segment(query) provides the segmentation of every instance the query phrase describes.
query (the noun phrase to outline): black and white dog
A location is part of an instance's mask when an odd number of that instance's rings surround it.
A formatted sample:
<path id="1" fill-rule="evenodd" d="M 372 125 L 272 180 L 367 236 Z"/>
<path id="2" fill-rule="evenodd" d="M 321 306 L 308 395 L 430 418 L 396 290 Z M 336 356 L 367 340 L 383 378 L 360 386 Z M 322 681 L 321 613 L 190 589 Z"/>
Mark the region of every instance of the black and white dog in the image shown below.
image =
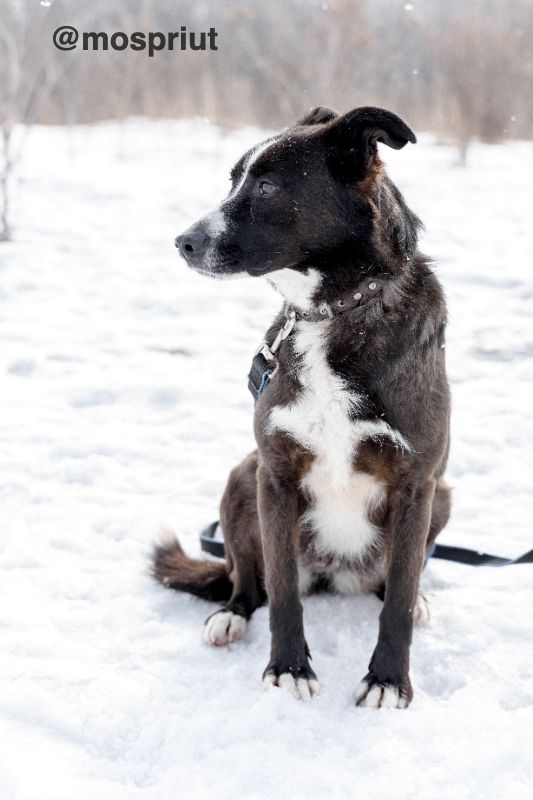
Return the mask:
<path id="1" fill-rule="evenodd" d="M 220 508 L 227 553 L 226 564 L 189 559 L 176 541 L 161 545 L 155 551 L 154 574 L 165 585 L 225 604 L 205 622 L 204 641 L 219 646 L 243 637 L 247 620 L 262 602 L 269 600 L 271 651 L 263 682 L 286 688 L 304 700 L 319 689 L 304 634 L 300 594 L 313 591 L 375 592 L 384 600 L 377 643 L 366 675 L 355 692 L 358 706 L 405 708 L 413 697 L 408 668 L 413 623 L 428 618 L 427 604 L 419 592 L 419 579 L 427 552 L 450 515 L 450 491 L 442 479 L 448 453 L 450 401 L 444 359 L 445 304 L 441 286 L 417 247 L 419 222 L 385 172 L 377 150 L 378 141 L 398 150 L 416 139 L 409 127 L 394 113 L 366 106 L 341 115 L 319 107 L 292 127 L 258 145 L 243 156 L 232 170 L 232 189 L 219 208 L 177 238 L 176 243 L 189 266 L 208 276 L 265 275 L 286 301 L 272 324 L 249 379 L 255 397 L 255 434 L 258 448 L 231 472 Z"/>

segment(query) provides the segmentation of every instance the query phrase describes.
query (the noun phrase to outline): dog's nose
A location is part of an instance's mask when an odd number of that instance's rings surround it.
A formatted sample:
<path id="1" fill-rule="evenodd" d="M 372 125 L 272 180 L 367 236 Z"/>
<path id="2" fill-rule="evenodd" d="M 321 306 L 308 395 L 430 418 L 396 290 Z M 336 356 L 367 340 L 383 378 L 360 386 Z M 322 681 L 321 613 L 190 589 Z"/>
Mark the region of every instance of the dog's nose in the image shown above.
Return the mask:
<path id="1" fill-rule="evenodd" d="M 187 260 L 197 259 L 202 257 L 206 250 L 209 238 L 204 230 L 196 228 L 191 228 L 183 234 L 175 238 L 175 245 L 179 250 L 181 255 Z"/>

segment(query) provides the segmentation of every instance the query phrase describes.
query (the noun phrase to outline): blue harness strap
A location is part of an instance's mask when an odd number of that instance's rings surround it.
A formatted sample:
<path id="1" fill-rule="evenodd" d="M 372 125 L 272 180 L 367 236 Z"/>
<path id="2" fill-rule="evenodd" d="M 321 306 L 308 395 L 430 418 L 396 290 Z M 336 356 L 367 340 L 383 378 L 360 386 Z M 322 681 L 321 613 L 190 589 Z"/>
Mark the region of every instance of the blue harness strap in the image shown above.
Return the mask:
<path id="1" fill-rule="evenodd" d="M 273 364 L 267 360 L 262 352 L 255 354 L 248 377 L 248 387 L 255 401 L 259 399 L 268 385 L 273 369 Z"/>

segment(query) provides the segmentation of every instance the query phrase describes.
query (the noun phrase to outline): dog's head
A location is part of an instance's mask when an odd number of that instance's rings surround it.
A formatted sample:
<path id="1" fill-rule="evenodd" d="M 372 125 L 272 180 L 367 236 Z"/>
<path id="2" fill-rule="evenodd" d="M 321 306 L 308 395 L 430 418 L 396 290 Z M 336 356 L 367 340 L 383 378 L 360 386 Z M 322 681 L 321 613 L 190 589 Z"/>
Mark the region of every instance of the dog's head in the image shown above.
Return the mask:
<path id="1" fill-rule="evenodd" d="M 324 272 L 329 264 L 353 258 L 354 252 L 368 254 L 375 237 L 376 220 L 392 213 L 384 208 L 384 202 L 397 204 L 403 205 L 401 195 L 385 175 L 377 151 L 378 141 L 398 150 L 416 139 L 409 127 L 395 114 L 378 108 L 361 107 L 340 116 L 327 108 L 318 107 L 292 127 L 252 148 L 237 163 L 231 173 L 232 186 L 228 195 L 217 209 L 197 222 L 175 240 L 181 254 L 192 268 L 204 274 L 217 277 L 246 273 L 253 276 L 266 275 L 285 268 L 305 272 L 310 266 Z"/>

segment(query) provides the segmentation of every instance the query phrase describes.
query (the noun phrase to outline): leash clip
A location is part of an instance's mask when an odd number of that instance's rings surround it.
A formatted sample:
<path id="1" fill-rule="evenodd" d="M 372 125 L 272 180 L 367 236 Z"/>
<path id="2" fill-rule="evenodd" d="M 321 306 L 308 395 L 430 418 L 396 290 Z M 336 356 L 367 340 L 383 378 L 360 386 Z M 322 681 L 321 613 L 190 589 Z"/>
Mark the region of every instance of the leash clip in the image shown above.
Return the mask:
<path id="1" fill-rule="evenodd" d="M 289 336 L 294 327 L 296 320 L 296 313 L 294 310 L 286 311 L 286 320 L 282 328 L 278 332 L 270 348 L 265 345 L 273 358 L 281 343 L 283 341 Z"/>
<path id="2" fill-rule="evenodd" d="M 286 320 L 283 326 L 279 330 L 271 346 L 269 346 L 266 342 L 262 342 L 256 351 L 252 362 L 252 366 L 248 376 L 248 387 L 255 401 L 259 399 L 278 368 L 278 363 L 275 355 L 281 344 L 289 335 L 294 327 L 296 320 L 296 313 L 294 310 L 286 311 Z"/>

